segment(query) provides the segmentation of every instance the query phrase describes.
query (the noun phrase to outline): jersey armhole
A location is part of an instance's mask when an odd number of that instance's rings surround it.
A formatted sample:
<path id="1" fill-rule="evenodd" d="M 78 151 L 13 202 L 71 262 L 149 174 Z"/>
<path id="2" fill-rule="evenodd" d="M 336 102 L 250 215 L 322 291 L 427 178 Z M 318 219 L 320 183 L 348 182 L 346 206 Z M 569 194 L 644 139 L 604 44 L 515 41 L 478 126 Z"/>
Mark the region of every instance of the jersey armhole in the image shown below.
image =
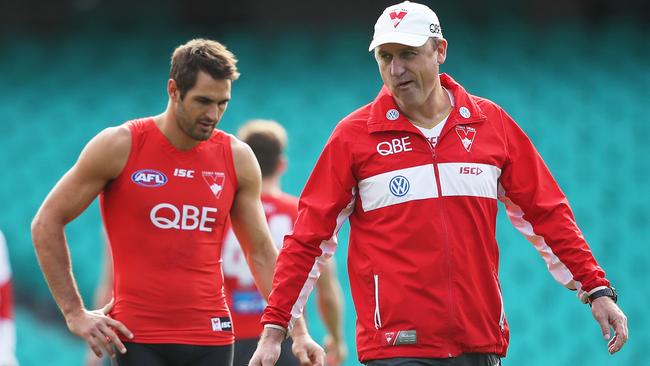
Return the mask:
<path id="1" fill-rule="evenodd" d="M 228 171 L 228 175 L 233 177 L 233 179 L 227 181 L 232 182 L 233 186 L 234 192 L 236 192 L 239 185 L 236 170 L 234 164 L 234 160 L 232 150 L 232 140 L 234 137 L 224 132 L 224 149 L 226 160 L 226 166 Z"/>

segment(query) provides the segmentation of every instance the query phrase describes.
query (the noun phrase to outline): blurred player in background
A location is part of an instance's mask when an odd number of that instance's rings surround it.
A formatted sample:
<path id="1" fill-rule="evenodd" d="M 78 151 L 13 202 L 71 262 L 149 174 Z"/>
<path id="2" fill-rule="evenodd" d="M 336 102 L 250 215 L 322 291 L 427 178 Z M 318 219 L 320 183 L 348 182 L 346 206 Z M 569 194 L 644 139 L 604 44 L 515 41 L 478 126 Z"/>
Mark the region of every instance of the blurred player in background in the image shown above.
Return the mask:
<path id="1" fill-rule="evenodd" d="M 16 339 L 12 290 L 11 270 L 8 250 L 5 238 L 1 230 L 0 233 L 0 366 L 18 366 L 15 354 Z"/>
<path id="2" fill-rule="evenodd" d="M 348 115 L 334 129 L 301 195 L 299 215 L 292 233 L 287 236 L 276 266 L 273 291 L 262 319 L 266 327 L 250 366 L 271 366 L 279 353 L 278 346 L 300 310 L 317 275 L 317 264 L 330 258 L 336 247 L 336 235 L 343 221 L 350 218 L 348 265 L 351 288 L 357 314 L 357 348 L 360 362 L 373 366 L 432 365 L 476 366 L 499 365 L 509 346 L 509 333 L 498 276 L 500 251 L 495 238 L 498 200 L 502 201 L 513 224 L 537 247 L 554 278 L 589 302 L 610 353 L 618 352 L 628 339 L 627 319 L 616 303 L 618 297 L 583 237 L 566 198 L 528 137 L 501 107 L 488 100 L 471 95 L 447 74 L 439 74 L 439 66 L 445 62 L 447 46 L 436 14 L 427 6 L 407 1 L 386 8 L 377 20 L 371 47 L 384 85 L 375 100 Z"/>
<path id="3" fill-rule="evenodd" d="M 82 338 L 98 356 L 116 354 L 118 365 L 231 365 L 234 337 L 221 279 L 221 247 L 226 221 L 230 218 L 261 293 L 266 298 L 270 291 L 277 250 L 270 236 L 261 203 L 261 174 L 255 156 L 246 144 L 215 128 L 228 106 L 232 83 L 239 76 L 234 55 L 218 42 L 196 38 L 180 46 L 173 52 L 167 88 L 169 98 L 166 110 L 158 116 L 133 120 L 101 132 L 87 144 L 76 163 L 55 186 L 44 201 L 32 223 L 32 236 L 38 259 L 50 289 L 71 331 Z M 113 302 L 102 310 L 89 311 L 85 308 L 73 276 L 63 227 L 85 210 L 98 195 L 114 263 Z M 310 338 L 302 318 L 293 332 L 294 351 L 302 363 L 320 365 L 324 362 L 324 351 Z"/>
<path id="4" fill-rule="evenodd" d="M 287 145 L 287 132 L 278 122 L 267 120 L 252 120 L 243 125 L 238 132 L 238 137 L 252 148 L 261 167 L 262 179 L 262 201 L 272 237 L 278 248 L 282 245 L 284 235 L 290 232 L 297 215 L 298 198 L 282 192 L 280 180 L 286 169 L 287 163 L 284 153 Z M 235 330 L 235 347 L 234 366 L 247 365 L 254 352 L 261 333 L 263 329 L 260 320 L 266 303 L 257 290 L 252 276 L 240 246 L 233 231 L 228 229 L 222 251 L 224 280 L 226 292 Z M 347 351 L 345 346 L 341 327 L 342 315 L 342 297 L 340 285 L 336 276 L 335 264 L 333 260 L 323 268 L 316 286 L 318 290 L 318 304 L 322 319 L 329 333 L 326 338 L 326 364 L 332 366 L 339 365 L 345 357 Z M 277 366 L 299 365 L 298 361 L 291 352 L 290 340 L 286 340 Z"/>

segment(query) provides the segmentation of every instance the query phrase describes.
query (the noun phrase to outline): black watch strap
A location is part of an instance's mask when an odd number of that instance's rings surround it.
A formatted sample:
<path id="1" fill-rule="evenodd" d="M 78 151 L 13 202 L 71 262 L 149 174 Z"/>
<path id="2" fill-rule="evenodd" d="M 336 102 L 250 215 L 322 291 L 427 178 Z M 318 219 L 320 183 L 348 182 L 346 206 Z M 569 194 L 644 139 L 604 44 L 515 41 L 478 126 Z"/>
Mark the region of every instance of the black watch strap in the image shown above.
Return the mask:
<path id="1" fill-rule="evenodd" d="M 616 291 L 615 288 L 611 287 L 607 287 L 594 292 L 590 295 L 589 296 L 589 303 L 593 302 L 597 298 L 605 296 L 610 297 L 616 304 L 618 296 Z"/>

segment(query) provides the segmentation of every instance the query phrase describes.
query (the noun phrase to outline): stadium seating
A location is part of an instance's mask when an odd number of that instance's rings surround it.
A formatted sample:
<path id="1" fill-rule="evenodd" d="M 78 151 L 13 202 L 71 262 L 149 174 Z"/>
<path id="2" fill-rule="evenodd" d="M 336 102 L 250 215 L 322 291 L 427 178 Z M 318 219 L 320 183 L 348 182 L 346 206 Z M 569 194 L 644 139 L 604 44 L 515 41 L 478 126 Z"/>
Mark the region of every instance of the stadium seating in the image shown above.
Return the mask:
<path id="1" fill-rule="evenodd" d="M 644 335 L 650 331 L 650 324 L 642 296 L 650 291 L 648 276 L 649 199 L 650 173 L 646 159 L 650 154 L 650 137 L 645 131 L 650 90 L 648 32 L 632 25 L 611 23 L 596 34 L 582 25 L 559 25 L 541 30 L 508 19 L 481 27 L 451 23 L 444 29 L 450 42 L 447 62 L 442 68 L 473 93 L 490 98 L 505 108 L 530 136 L 569 198 L 578 221 L 597 258 L 621 293 L 621 304 L 629 316 L 634 340 L 614 359 L 610 357 L 588 309 L 553 281 L 533 248 L 500 216 L 501 276 L 512 341 L 506 364 L 531 366 L 552 364 L 627 365 L 650 364 Z M 100 130 L 134 117 L 159 114 L 166 106 L 165 84 L 170 50 L 194 33 L 162 29 L 139 29 L 127 35 L 117 30 L 89 29 L 62 36 L 25 36 L 1 41 L 0 66 L 6 86 L 0 94 L 0 112 L 4 119 L 0 141 L 0 165 L 4 178 L 0 180 L 0 226 L 8 240 L 18 298 L 53 305 L 31 247 L 29 224 L 41 201 L 60 176 L 71 166 L 86 142 Z M 285 125 L 289 133 L 289 169 L 282 183 L 288 192 L 298 195 L 327 137 L 339 119 L 372 99 L 382 84 L 372 54 L 367 52 L 368 33 L 353 27 L 326 34 L 288 31 L 262 35 L 236 31 L 207 35 L 223 40 L 240 59 L 241 78 L 234 83 L 233 98 L 220 127 L 232 133 L 247 118 L 274 118 Z M 23 365 L 80 365 L 84 345 L 68 336 L 60 319 L 35 318 L 31 308 L 18 303 L 18 353 Z M 75 273 L 83 296 L 89 304 L 101 263 L 100 217 L 96 203 L 67 229 Z M 351 353 L 347 365 L 357 364 L 354 343 L 355 312 L 346 287 L 346 335 Z M 347 287 L 344 239 L 337 255 L 341 282 Z M 324 333 L 311 303 L 310 324 L 318 340 Z"/>

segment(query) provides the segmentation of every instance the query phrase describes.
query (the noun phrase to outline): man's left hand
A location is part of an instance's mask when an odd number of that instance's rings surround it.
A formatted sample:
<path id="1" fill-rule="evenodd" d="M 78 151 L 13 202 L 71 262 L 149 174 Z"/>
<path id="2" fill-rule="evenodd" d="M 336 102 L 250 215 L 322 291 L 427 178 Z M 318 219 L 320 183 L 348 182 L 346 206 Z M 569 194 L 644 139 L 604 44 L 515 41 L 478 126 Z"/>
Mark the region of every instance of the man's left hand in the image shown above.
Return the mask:
<path id="1" fill-rule="evenodd" d="M 325 344 L 326 359 L 325 364 L 327 366 L 340 366 L 343 362 L 347 355 L 347 349 L 346 345 L 342 342 L 340 338 L 336 339 L 328 334 L 325 338 L 324 344 Z"/>
<path id="2" fill-rule="evenodd" d="M 324 366 L 325 357 L 325 353 L 322 347 L 319 345 L 307 334 L 295 335 L 292 335 L 293 344 L 292 349 L 293 353 L 299 361 L 301 366 Z"/>
<path id="3" fill-rule="evenodd" d="M 594 299 L 591 305 L 592 313 L 597 322 L 599 323 L 604 339 L 608 341 L 608 350 L 612 355 L 621 349 L 628 339 L 628 333 L 627 318 L 623 312 L 611 298 L 604 296 Z M 614 330 L 614 334 L 612 337 L 610 325 Z"/>

